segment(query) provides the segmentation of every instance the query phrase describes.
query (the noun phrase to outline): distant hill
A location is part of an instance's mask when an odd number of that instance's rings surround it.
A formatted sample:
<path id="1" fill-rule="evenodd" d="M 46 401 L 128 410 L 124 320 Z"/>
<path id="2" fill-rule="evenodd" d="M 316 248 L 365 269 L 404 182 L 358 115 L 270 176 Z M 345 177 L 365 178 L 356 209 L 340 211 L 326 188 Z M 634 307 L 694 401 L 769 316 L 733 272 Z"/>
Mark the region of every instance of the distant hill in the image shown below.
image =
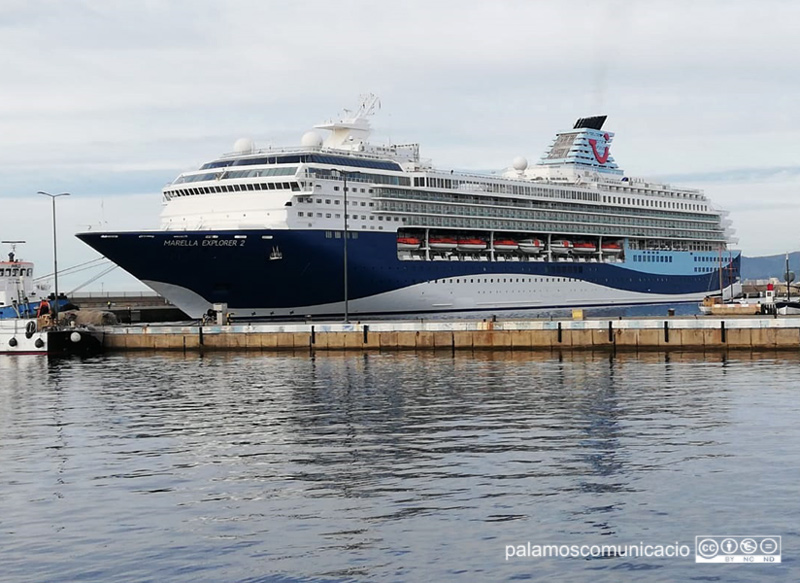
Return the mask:
<path id="1" fill-rule="evenodd" d="M 749 257 L 743 256 L 741 264 L 741 276 L 743 280 L 764 279 L 775 277 L 783 281 L 785 269 L 785 254 L 767 256 L 757 257 Z M 789 255 L 790 269 L 795 272 L 796 277 L 795 282 L 800 275 L 800 252 L 794 252 Z"/>

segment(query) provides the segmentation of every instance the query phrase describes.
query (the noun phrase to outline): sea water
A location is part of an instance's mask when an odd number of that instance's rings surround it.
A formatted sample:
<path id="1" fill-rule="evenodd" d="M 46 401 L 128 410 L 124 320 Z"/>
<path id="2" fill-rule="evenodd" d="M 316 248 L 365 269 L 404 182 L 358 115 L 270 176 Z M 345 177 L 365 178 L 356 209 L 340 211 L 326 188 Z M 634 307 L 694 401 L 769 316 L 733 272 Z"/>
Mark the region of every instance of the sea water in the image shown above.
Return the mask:
<path id="1" fill-rule="evenodd" d="M 797 580 L 800 464 L 800 356 L 796 353 L 474 353 L 274 354 L 117 354 L 82 360 L 0 356 L 0 581 L 319 582 L 366 581 L 748 581 Z M 782 540 L 781 564 L 696 564 L 695 537 L 703 535 L 777 535 Z M 684 549 L 689 556 L 665 557 L 626 556 L 607 551 L 597 556 L 527 556 L 527 549 L 540 546 L 655 545 Z"/>

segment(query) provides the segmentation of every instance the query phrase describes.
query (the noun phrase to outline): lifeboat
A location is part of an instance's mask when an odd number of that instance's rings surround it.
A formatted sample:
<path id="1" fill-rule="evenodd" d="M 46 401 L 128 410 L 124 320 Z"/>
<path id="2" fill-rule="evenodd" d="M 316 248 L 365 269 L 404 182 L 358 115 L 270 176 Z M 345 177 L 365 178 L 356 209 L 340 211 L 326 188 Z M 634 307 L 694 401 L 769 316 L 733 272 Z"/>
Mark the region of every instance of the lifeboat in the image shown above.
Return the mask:
<path id="1" fill-rule="evenodd" d="M 510 239 L 499 239 L 494 241 L 493 246 L 494 250 L 498 252 L 509 252 L 518 250 L 520 246 L 516 240 Z"/>
<path id="2" fill-rule="evenodd" d="M 587 242 L 576 242 L 572 244 L 572 249 L 574 253 L 587 254 L 593 253 L 597 251 L 597 246 L 595 243 Z"/>
<path id="3" fill-rule="evenodd" d="M 526 239 L 518 241 L 518 247 L 521 252 L 528 254 L 536 254 L 541 253 L 544 248 L 544 245 L 542 241 L 538 239 Z"/>
<path id="4" fill-rule="evenodd" d="M 458 245 L 458 241 L 454 238 L 442 237 L 430 237 L 428 242 L 430 249 L 441 250 L 452 250 L 456 249 Z"/>
<path id="5" fill-rule="evenodd" d="M 397 237 L 397 248 L 403 250 L 415 250 L 419 249 L 421 243 L 419 238 L 413 237 Z"/>
<path id="6" fill-rule="evenodd" d="M 479 251 L 483 250 L 487 248 L 487 244 L 485 240 L 474 238 L 459 238 L 457 244 L 458 250 L 465 251 Z"/>
<path id="7" fill-rule="evenodd" d="M 562 239 L 551 240 L 550 249 L 554 254 L 567 254 L 572 249 L 573 245 L 571 241 Z"/>
<path id="8" fill-rule="evenodd" d="M 622 247 L 619 243 L 611 242 L 601 244 L 601 248 L 604 253 L 614 254 L 618 254 L 622 252 Z"/>

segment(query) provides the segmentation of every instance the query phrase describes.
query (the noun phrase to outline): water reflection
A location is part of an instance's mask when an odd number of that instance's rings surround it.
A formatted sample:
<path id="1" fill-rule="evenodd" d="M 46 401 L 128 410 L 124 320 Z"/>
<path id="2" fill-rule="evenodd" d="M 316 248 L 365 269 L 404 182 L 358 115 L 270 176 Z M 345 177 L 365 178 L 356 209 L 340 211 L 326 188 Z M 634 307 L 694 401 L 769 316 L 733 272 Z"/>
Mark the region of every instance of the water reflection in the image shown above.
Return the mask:
<path id="1" fill-rule="evenodd" d="M 47 578 L 82 578 L 90 564 L 77 562 L 69 573 L 59 571 L 66 557 L 108 549 L 101 563 L 109 574 L 151 579 L 156 569 L 169 580 L 221 579 L 242 581 L 256 573 L 297 580 L 307 578 L 393 580 L 501 579 L 529 572 L 531 567 L 502 562 L 503 542 L 597 543 L 597 536 L 630 542 L 656 532 L 666 542 L 695 536 L 685 525 L 706 526 L 725 511 L 707 512 L 732 473 L 745 483 L 759 478 L 740 462 L 764 448 L 758 432 L 786 416 L 784 436 L 791 443 L 797 405 L 787 387 L 800 369 L 796 354 L 596 353 L 479 352 L 472 354 L 219 354 L 207 355 L 121 354 L 85 360 L 0 359 L 0 526 L 15 535 L 0 556 L 16 573 L 33 572 Z M 592 567 L 596 580 L 631 563 L 614 558 Z M 537 563 L 537 577 L 563 572 L 565 564 Z M 774 502 L 791 480 L 777 472 Z M 782 406 L 764 415 L 764 401 Z M 778 519 L 777 505 L 761 511 Z M 189 560 L 197 571 L 182 571 Z"/>

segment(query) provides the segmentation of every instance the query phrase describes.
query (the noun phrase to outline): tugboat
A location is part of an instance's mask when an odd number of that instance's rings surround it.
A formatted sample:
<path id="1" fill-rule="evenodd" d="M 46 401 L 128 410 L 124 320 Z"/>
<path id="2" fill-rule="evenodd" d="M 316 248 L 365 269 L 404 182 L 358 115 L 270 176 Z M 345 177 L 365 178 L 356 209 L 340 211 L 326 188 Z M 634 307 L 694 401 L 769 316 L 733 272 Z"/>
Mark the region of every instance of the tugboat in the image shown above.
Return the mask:
<path id="1" fill-rule="evenodd" d="M 68 326 L 60 325 L 53 316 L 61 309 L 74 308 L 62 294 L 57 300 L 54 294 L 47 295 L 46 286 L 32 284 L 33 263 L 20 261 L 16 257 L 16 245 L 24 241 L 6 242 L 13 246 L 7 260 L 0 263 L 0 354 L 31 354 L 54 355 L 89 354 L 100 352 L 103 344 L 95 331 L 85 327 Z"/>

